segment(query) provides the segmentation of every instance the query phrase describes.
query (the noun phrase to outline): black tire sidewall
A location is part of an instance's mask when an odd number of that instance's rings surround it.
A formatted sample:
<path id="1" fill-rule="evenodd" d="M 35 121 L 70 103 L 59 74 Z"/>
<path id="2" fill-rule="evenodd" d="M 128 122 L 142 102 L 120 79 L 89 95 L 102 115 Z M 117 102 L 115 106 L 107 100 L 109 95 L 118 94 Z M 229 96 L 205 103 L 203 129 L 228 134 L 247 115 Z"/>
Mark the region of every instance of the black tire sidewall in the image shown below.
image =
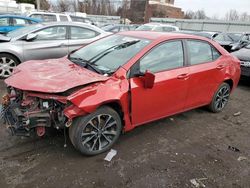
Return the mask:
<path id="1" fill-rule="evenodd" d="M 120 135 L 122 128 L 122 124 L 121 119 L 118 113 L 113 109 L 107 106 L 105 106 L 98 108 L 96 111 L 86 116 L 77 118 L 73 123 L 70 128 L 70 135 L 72 142 L 72 143 L 78 151 L 79 150 L 82 154 L 87 155 L 94 155 L 102 153 L 110 149 L 113 145 L 118 139 Z M 94 116 L 98 115 L 99 114 L 106 114 L 110 115 L 116 120 L 117 124 L 117 134 L 115 138 L 113 140 L 111 144 L 109 144 L 109 146 L 101 150 L 95 151 L 90 151 L 85 148 L 82 144 L 81 135 L 82 131 L 85 129 L 87 122 L 91 120 Z"/>

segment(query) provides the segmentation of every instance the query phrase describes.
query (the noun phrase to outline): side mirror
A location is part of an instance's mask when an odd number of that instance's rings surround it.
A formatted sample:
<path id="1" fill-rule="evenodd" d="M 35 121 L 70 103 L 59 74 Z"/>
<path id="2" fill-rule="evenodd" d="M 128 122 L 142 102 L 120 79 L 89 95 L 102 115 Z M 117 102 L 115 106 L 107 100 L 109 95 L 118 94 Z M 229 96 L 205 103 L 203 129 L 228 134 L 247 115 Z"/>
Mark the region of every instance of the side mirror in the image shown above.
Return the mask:
<path id="1" fill-rule="evenodd" d="M 31 33 L 26 36 L 26 41 L 31 41 L 37 38 L 37 34 L 33 33 Z"/>
<path id="2" fill-rule="evenodd" d="M 144 87 L 149 89 L 153 88 L 155 80 L 155 75 L 152 73 L 148 71 L 146 71 L 144 75 Z"/>

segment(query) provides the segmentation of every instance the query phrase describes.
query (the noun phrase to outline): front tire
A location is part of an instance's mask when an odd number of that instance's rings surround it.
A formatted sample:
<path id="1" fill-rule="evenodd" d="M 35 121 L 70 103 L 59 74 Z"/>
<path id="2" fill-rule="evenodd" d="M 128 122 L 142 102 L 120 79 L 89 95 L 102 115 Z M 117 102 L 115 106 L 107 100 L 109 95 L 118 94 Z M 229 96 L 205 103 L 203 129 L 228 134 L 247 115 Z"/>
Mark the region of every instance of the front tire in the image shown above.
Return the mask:
<path id="1" fill-rule="evenodd" d="M 14 56 L 10 54 L 3 53 L 1 54 L 0 55 L 0 78 L 6 78 L 10 76 L 12 74 L 13 70 L 19 63 L 18 59 Z"/>
<path id="2" fill-rule="evenodd" d="M 208 107 L 209 107 L 210 111 L 214 112 L 215 113 L 221 112 L 224 109 L 228 102 L 230 95 L 231 89 L 228 83 L 222 83 L 217 90 L 213 97 L 212 101 Z"/>
<path id="3" fill-rule="evenodd" d="M 113 109 L 107 106 L 103 106 L 92 113 L 84 117 L 80 117 L 74 121 L 69 130 L 70 136 L 71 141 L 75 148 L 85 155 L 94 155 L 102 153 L 110 149 L 113 145 L 118 139 L 120 135 L 122 128 L 121 118 L 117 112 Z"/>

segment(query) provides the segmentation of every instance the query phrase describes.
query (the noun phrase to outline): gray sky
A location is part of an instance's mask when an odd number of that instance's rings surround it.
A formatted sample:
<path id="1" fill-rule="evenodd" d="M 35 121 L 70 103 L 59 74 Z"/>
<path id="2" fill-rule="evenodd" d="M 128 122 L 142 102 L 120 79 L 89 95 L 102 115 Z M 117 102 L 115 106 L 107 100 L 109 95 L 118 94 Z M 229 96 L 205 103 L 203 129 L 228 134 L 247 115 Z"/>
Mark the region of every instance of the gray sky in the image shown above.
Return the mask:
<path id="1" fill-rule="evenodd" d="M 194 10 L 203 9 L 209 17 L 213 17 L 211 16 L 216 15 L 220 17 L 224 17 L 225 13 L 231 9 L 235 9 L 240 12 L 248 12 L 246 13 L 250 14 L 250 0 L 175 0 L 175 5 L 178 7 L 182 8 L 184 11 L 189 10 Z"/>

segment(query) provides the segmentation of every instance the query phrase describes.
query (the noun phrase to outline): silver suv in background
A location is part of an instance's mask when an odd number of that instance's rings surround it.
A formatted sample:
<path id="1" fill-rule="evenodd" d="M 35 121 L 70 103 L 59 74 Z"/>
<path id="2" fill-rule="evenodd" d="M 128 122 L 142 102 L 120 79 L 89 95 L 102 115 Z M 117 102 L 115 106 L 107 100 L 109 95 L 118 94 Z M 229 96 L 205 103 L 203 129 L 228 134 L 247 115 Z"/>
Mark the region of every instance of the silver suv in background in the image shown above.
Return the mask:
<path id="1" fill-rule="evenodd" d="M 56 22 L 52 23 L 47 23 L 37 24 L 25 27 L 9 33 L 6 36 L 0 35 L 0 77 L 3 78 L 9 77 L 16 65 L 22 62 L 29 60 L 35 60 L 55 58 L 59 58 L 64 56 L 76 49 L 87 44 L 105 36 L 110 35 L 110 33 L 106 32 L 95 26 L 88 24 L 79 23 L 71 22 Z"/>

